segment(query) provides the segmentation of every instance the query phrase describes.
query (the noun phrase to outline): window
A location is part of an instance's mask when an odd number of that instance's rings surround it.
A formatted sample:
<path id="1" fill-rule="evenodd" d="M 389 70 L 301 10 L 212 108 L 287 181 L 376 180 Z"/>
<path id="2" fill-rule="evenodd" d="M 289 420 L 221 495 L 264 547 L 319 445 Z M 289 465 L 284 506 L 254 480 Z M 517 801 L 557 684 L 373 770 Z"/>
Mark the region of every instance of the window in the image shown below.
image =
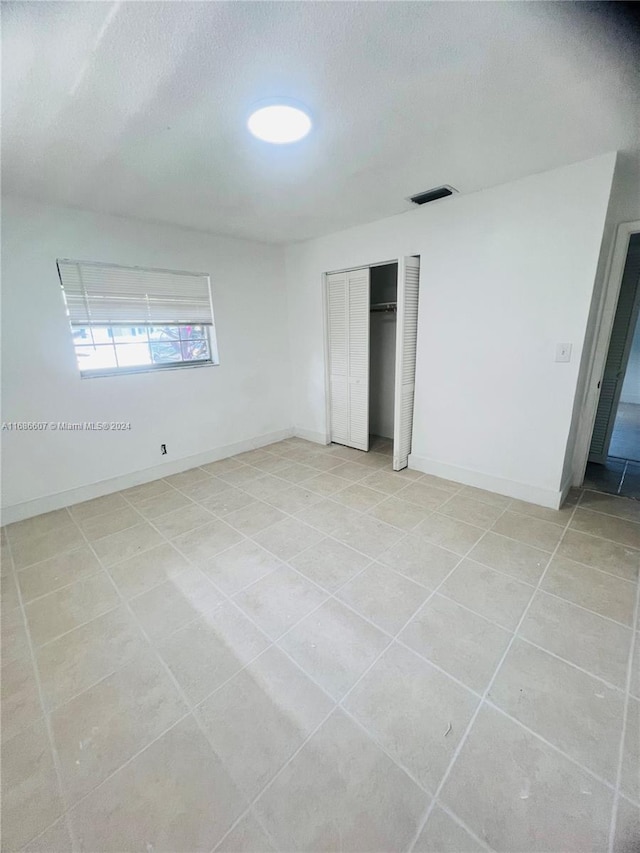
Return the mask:
<path id="1" fill-rule="evenodd" d="M 209 279 L 208 275 L 116 266 L 104 264 L 59 260 L 57 264 L 79 368 L 82 376 L 87 376 L 218 364 Z"/>

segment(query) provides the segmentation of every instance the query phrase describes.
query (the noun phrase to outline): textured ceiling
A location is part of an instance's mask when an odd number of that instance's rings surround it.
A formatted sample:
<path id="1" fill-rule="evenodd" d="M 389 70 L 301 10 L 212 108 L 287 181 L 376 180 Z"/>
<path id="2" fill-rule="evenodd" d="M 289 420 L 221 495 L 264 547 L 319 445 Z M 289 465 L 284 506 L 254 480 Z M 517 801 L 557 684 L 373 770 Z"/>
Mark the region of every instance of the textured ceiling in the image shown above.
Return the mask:
<path id="1" fill-rule="evenodd" d="M 638 47 L 624 18 L 587 3 L 432 2 L 3 2 L 3 191 L 73 206 L 279 243 L 308 238 L 411 209 L 405 197 L 444 182 L 468 192 L 617 149 L 637 153 L 640 142 L 640 84 L 638 78 Z M 244 125 L 251 104 L 276 94 L 302 100 L 312 111 L 316 128 L 306 140 L 292 146 L 270 146 L 251 138 Z"/>

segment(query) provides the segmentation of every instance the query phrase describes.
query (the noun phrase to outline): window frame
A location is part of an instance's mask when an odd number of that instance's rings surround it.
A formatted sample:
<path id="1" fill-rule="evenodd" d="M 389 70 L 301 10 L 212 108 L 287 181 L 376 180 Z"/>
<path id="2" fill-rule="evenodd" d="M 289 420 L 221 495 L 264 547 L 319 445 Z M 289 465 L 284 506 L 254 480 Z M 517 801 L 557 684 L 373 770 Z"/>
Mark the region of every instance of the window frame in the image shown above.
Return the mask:
<path id="1" fill-rule="evenodd" d="M 85 379 L 163 371 L 170 371 L 193 368 L 216 367 L 220 364 L 216 325 L 214 311 L 211 278 L 208 273 L 139 266 L 130 266 L 106 262 L 73 260 L 68 258 L 57 258 L 56 267 L 66 313 L 75 362 L 81 379 Z M 146 322 L 122 323 L 111 325 L 104 323 L 72 323 L 60 267 L 60 263 L 93 267 L 147 272 L 168 273 L 177 275 L 201 277 L 206 279 L 211 322 L 194 321 L 189 323 L 185 322 Z M 190 325 L 203 327 L 208 347 L 209 358 L 187 361 L 166 362 L 164 363 L 109 367 L 93 370 L 83 370 L 79 363 L 74 332 L 82 328 L 97 328 L 110 329 L 117 328 L 170 327 L 177 328 Z M 147 347 L 152 343 L 147 335 Z M 114 346 L 117 362 L 117 350 Z"/>
<path id="2" fill-rule="evenodd" d="M 82 370 L 78 361 L 78 356 L 76 346 L 76 341 L 72 333 L 80 328 L 92 328 L 91 326 L 70 325 L 74 355 L 81 379 L 163 371 L 171 371 L 190 368 L 211 367 L 219 367 L 219 360 L 216 341 L 213 333 L 216 328 L 211 324 L 196 324 L 203 326 L 208 348 L 209 357 L 205 359 L 123 366 L 110 367 L 92 370 Z M 177 328 L 185 324 L 172 324 L 166 323 L 162 326 Z M 109 346 L 109 344 L 81 344 L 79 346 Z M 110 329 L 121 327 L 97 326 L 96 328 Z M 146 324 L 136 324 L 134 328 L 142 328 Z M 117 350 L 114 342 L 112 345 L 117 359 Z M 151 342 L 148 338 L 144 343 L 149 347 Z M 183 343 L 180 338 L 177 343 Z"/>

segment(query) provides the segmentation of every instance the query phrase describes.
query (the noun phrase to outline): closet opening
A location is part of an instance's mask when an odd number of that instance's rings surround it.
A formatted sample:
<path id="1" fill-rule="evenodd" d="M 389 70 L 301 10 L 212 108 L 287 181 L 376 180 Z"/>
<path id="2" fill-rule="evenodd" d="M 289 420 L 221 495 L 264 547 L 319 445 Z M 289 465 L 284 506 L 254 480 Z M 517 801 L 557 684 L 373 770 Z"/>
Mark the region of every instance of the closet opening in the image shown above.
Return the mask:
<path id="1" fill-rule="evenodd" d="M 420 264 L 418 256 L 409 256 L 391 262 L 326 274 L 328 419 L 330 441 L 365 452 L 372 450 L 388 454 L 394 470 L 406 469 L 411 448 L 415 379 Z"/>
<path id="2" fill-rule="evenodd" d="M 369 450 L 388 454 L 391 458 L 393 449 L 397 327 L 397 288 L 398 262 L 370 267 L 370 336 L 369 359 Z"/>

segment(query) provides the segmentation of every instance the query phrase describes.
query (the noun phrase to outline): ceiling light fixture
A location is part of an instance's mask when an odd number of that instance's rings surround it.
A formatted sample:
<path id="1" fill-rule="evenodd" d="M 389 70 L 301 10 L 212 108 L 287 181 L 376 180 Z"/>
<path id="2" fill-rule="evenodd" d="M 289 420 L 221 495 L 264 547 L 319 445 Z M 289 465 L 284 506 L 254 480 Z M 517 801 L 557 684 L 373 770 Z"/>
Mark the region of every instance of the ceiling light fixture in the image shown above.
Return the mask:
<path id="1" fill-rule="evenodd" d="M 247 121 L 247 127 L 252 134 L 260 140 L 274 144 L 287 144 L 299 141 L 308 135 L 312 127 L 312 120 L 304 108 L 280 102 L 281 103 L 273 103 L 259 107 L 252 112 Z"/>

